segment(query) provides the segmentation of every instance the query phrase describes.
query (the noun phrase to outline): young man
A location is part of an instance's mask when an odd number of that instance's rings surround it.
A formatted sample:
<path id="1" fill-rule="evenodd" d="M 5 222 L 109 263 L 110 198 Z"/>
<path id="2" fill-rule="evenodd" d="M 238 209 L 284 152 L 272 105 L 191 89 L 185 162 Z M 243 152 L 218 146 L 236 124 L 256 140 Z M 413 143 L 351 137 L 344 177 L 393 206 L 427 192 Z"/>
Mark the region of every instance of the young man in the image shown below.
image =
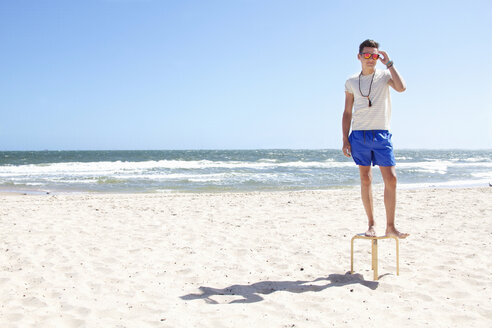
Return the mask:
<path id="1" fill-rule="evenodd" d="M 409 235 L 397 230 L 395 226 L 396 189 L 397 180 L 395 169 L 395 161 L 389 128 L 391 113 L 391 104 L 389 86 L 399 92 L 405 91 L 406 87 L 405 83 L 386 52 L 378 49 L 380 44 L 372 40 L 366 40 L 360 44 L 358 57 L 362 66 L 362 71 L 350 77 L 345 83 L 345 106 L 342 123 L 343 137 L 343 152 L 345 156 L 351 157 L 359 167 L 361 183 L 361 196 L 364 208 L 368 218 L 368 229 L 365 236 L 376 236 L 373 206 L 371 164 L 379 166 L 384 182 L 384 200 L 387 221 L 386 234 L 404 238 Z M 388 68 L 385 70 L 376 70 L 376 64 L 379 59 Z M 352 131 L 349 135 L 352 124 Z"/>

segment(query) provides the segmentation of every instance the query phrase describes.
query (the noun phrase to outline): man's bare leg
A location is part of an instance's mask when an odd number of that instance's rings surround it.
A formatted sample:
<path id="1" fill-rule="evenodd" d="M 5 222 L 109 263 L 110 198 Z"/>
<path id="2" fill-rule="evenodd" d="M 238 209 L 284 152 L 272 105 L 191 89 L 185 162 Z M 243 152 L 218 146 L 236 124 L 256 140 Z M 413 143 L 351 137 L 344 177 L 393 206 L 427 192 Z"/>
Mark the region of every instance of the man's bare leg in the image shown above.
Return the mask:
<path id="1" fill-rule="evenodd" d="M 409 234 L 399 232 L 395 226 L 396 193 L 397 179 L 396 175 L 395 166 L 384 167 L 380 166 L 380 170 L 383 178 L 385 187 L 384 190 L 384 201 L 386 212 L 387 221 L 386 232 L 387 236 L 391 235 L 400 238 L 406 238 Z"/>
<path id="2" fill-rule="evenodd" d="M 365 211 L 367 215 L 368 219 L 368 229 L 365 233 L 366 236 L 375 237 L 376 233 L 374 229 L 375 224 L 374 220 L 373 209 L 372 181 L 372 175 L 371 166 L 359 166 L 360 177 L 361 181 L 361 197 Z"/>

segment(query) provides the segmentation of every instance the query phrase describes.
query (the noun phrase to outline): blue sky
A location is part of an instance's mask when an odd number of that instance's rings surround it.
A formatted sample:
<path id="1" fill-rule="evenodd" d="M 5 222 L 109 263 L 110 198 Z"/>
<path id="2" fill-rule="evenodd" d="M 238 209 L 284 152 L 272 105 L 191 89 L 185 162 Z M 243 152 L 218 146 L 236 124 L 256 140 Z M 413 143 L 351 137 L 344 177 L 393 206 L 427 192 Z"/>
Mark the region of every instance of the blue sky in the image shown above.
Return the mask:
<path id="1" fill-rule="evenodd" d="M 361 70 L 356 55 L 360 43 L 368 37 L 379 41 L 382 50 L 386 50 L 407 83 L 407 91 L 401 94 L 392 91 L 393 111 L 391 130 L 396 148 L 492 148 L 492 1 L 310 1 L 226 0 L 220 1 L 96 0 L 62 1 L 38 0 L 0 1 L 0 150 L 203 149 L 306 148 L 341 148 L 341 119 L 344 103 L 345 78 Z"/>

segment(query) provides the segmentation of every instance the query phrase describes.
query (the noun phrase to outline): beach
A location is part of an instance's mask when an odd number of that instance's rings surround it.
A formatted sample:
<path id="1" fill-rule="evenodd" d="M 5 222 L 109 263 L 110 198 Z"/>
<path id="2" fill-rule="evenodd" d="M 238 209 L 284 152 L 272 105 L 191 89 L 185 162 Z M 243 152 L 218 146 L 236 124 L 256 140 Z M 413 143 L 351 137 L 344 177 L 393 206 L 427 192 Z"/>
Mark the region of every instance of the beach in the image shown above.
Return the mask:
<path id="1" fill-rule="evenodd" d="M 0 195 L 0 327 L 371 327 L 391 326 L 416 327 L 488 327 L 492 321 L 492 231 L 492 188 L 422 189 L 399 190 L 397 207 L 397 227 L 411 236 L 400 241 L 400 275 L 396 276 L 395 247 L 393 239 L 380 240 L 379 245 L 379 281 L 373 281 L 370 241 L 355 240 L 354 274 L 350 274 L 350 240 L 356 234 L 366 230 L 366 220 L 356 186 L 331 190 L 217 193 L 89 193 L 29 195 L 8 193 Z M 385 222 L 381 186 L 374 189 L 377 234 L 384 234 Z"/>

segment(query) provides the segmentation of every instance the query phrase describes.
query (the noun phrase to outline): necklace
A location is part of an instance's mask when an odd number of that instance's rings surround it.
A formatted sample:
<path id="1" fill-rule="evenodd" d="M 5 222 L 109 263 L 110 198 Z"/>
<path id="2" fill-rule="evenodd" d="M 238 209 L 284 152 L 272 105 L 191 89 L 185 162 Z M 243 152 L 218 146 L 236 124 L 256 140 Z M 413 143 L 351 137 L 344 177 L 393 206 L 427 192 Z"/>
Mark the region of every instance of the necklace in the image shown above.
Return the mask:
<path id="1" fill-rule="evenodd" d="M 375 70 L 372 76 L 370 85 L 369 90 L 369 92 L 367 96 L 362 93 L 360 83 L 360 78 L 362 74 L 362 70 L 361 73 L 359 75 L 359 90 L 362 96 L 367 98 L 369 102 L 369 107 L 373 106 L 372 105 L 372 103 L 369 97 L 370 95 L 371 90 L 374 77 L 375 73 Z"/>

